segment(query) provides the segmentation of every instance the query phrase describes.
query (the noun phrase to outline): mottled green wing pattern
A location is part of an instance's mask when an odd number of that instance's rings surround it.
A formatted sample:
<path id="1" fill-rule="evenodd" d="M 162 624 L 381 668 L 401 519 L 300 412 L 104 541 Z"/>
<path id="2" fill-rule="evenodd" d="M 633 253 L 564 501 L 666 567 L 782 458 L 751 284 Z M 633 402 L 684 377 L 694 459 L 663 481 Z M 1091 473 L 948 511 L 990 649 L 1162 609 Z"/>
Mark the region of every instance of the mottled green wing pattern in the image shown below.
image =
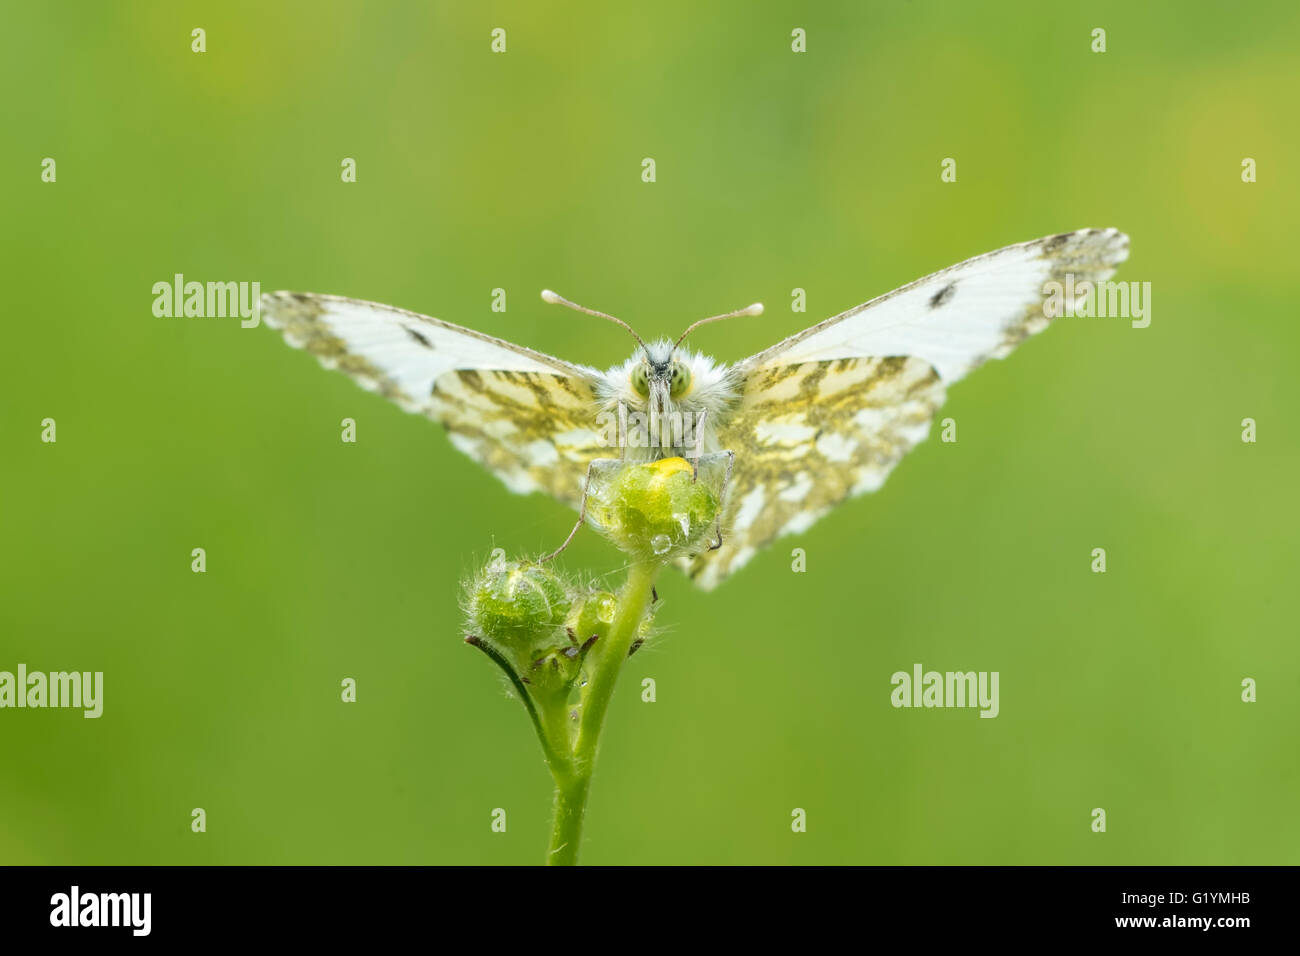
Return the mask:
<path id="1" fill-rule="evenodd" d="M 804 531 L 836 505 L 850 497 L 877 489 L 900 458 L 928 434 L 932 417 L 945 398 L 945 389 L 930 363 L 906 357 L 816 361 L 775 367 L 755 372 L 745 381 L 739 406 L 718 431 L 719 446 L 734 451 L 736 456 L 723 522 L 723 545 L 720 549 L 681 560 L 682 566 L 701 587 L 709 589 L 745 564 L 761 548 L 779 536 Z"/>
<path id="2" fill-rule="evenodd" d="M 602 445 L 600 432 L 594 428 L 597 402 L 591 383 L 584 379 L 545 372 L 486 370 L 461 370 L 440 376 L 433 389 L 428 414 L 444 424 L 454 445 L 497 475 L 515 493 L 543 491 L 577 509 L 590 460 L 618 453 Z"/>

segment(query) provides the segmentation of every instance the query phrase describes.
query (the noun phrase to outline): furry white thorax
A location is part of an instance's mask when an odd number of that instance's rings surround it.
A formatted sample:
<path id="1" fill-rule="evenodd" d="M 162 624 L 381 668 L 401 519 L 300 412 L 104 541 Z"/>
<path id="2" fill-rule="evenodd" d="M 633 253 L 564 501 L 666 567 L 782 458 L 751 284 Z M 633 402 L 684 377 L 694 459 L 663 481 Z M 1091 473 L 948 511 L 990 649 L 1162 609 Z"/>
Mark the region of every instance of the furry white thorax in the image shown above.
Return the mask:
<path id="1" fill-rule="evenodd" d="M 672 427 L 684 428 L 689 440 L 698 425 L 700 440 L 677 444 L 665 442 L 642 448 L 630 443 L 621 450 L 624 458 L 647 460 L 677 456 L 693 458 L 699 453 L 718 451 L 717 429 L 738 399 L 739 391 L 734 375 L 727 365 L 718 363 L 708 356 L 682 348 L 675 348 L 669 339 L 649 343 L 644 351 L 639 349 L 626 361 L 609 369 L 602 375 L 598 391 L 601 413 L 618 415 L 621 406 L 627 416 L 635 413 L 648 418 L 655 433 L 669 434 Z M 675 399 L 670 395 L 670 374 L 674 363 L 679 363 L 690 375 L 690 386 Z M 643 369 L 649 384 L 650 397 L 643 396 L 633 385 L 633 373 L 639 368 Z"/>

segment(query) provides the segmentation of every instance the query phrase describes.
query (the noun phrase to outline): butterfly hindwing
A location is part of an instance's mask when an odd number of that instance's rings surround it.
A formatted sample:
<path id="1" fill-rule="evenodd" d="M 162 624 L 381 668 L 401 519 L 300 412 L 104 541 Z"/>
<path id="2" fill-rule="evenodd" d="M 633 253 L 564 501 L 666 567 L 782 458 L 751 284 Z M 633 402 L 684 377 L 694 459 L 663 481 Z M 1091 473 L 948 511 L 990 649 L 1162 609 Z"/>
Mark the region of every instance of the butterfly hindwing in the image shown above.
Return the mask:
<path id="1" fill-rule="evenodd" d="M 466 369 L 443 374 L 434 386 L 429 414 L 444 424 L 454 445 L 500 477 L 510 490 L 520 494 L 541 490 L 577 509 L 588 466 L 594 458 L 609 457 L 612 451 L 601 443 L 602 435 L 594 426 L 596 398 L 590 383 L 584 379 L 547 372 Z"/>
<path id="2" fill-rule="evenodd" d="M 809 362 L 768 368 L 752 374 L 744 387 L 740 404 L 719 431 L 719 444 L 737 453 L 723 516 L 723 547 L 683 560 L 683 566 L 701 587 L 711 588 L 748 561 L 757 551 L 777 537 L 802 531 L 846 498 L 877 489 L 900 458 L 927 435 L 934 412 L 944 401 L 944 386 L 929 363 L 908 356 Z"/>

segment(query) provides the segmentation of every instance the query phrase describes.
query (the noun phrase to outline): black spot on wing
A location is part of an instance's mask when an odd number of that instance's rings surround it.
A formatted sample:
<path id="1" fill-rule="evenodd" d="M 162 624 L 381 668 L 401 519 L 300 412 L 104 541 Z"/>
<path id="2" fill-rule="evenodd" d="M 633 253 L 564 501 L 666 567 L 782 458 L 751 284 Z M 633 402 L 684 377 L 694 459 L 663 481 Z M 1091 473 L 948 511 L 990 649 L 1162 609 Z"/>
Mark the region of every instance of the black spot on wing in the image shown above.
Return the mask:
<path id="1" fill-rule="evenodd" d="M 929 301 L 929 306 L 932 310 L 943 305 L 951 299 L 955 291 L 955 282 L 950 282 L 933 295 Z"/>
<path id="2" fill-rule="evenodd" d="M 417 342 L 426 348 L 433 349 L 434 347 L 427 337 L 417 330 L 404 325 L 403 329 Z"/>

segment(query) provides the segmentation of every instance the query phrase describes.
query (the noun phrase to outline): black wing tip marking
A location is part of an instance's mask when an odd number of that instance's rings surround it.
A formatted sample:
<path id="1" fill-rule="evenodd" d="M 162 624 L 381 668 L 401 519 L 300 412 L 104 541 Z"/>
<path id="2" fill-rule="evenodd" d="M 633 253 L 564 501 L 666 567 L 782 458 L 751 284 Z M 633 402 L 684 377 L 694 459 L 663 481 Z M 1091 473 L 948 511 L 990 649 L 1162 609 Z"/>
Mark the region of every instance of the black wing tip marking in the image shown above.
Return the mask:
<path id="1" fill-rule="evenodd" d="M 1086 228 L 1049 236 L 1039 241 L 1043 256 L 1052 257 L 1063 254 L 1068 255 L 1077 250 L 1102 251 L 1104 260 L 1117 264 L 1128 258 L 1129 236 L 1115 227 L 1107 228 Z"/>

